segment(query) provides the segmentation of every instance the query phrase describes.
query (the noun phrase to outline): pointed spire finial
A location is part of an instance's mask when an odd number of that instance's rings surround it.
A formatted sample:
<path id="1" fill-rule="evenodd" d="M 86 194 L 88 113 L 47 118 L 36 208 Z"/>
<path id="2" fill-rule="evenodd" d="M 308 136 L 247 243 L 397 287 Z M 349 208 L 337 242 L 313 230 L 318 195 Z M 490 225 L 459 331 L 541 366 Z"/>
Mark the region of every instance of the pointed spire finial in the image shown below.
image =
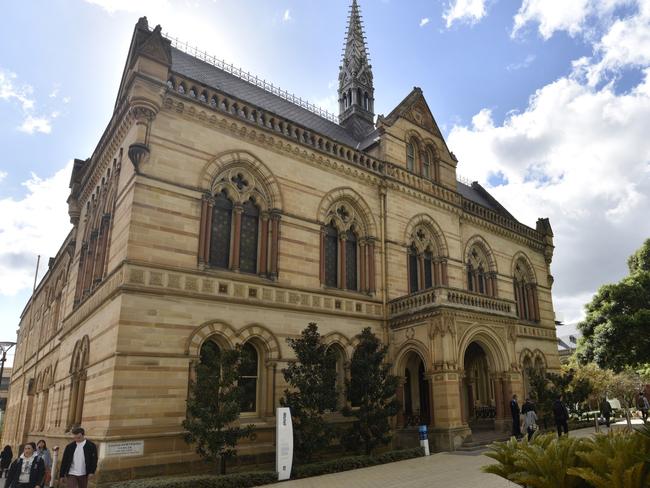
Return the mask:
<path id="1" fill-rule="evenodd" d="M 351 130 L 356 137 L 361 137 L 374 129 L 374 95 L 373 78 L 360 11 L 357 0 L 352 0 L 349 13 L 348 24 L 343 57 L 339 75 L 339 102 L 340 108 L 339 115 L 340 123 Z"/>

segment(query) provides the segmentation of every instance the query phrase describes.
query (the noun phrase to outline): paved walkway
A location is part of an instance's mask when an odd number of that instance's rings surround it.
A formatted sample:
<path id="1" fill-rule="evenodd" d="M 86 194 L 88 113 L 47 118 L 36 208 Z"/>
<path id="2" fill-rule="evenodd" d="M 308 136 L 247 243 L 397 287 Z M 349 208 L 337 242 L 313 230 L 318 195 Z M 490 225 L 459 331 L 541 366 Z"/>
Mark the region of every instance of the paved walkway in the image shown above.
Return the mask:
<path id="1" fill-rule="evenodd" d="M 472 452 L 447 452 L 434 454 L 428 457 L 414 459 L 372 467 L 292 481 L 266 486 L 276 488 L 439 488 L 517 488 L 517 485 L 495 475 L 483 473 L 480 467 L 496 462 L 484 455 L 482 450 Z M 583 437 L 593 434 L 595 428 L 587 428 L 571 432 L 572 436 Z"/>

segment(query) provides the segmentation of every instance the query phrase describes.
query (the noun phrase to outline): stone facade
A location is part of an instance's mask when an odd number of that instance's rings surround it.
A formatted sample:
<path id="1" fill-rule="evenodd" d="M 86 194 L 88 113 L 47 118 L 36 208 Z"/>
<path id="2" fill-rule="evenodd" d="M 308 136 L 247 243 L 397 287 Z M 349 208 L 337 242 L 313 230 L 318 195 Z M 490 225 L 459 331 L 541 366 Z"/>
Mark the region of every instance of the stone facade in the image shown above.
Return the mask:
<path id="1" fill-rule="evenodd" d="M 286 342 L 313 321 L 339 354 L 343 375 L 361 329 L 368 326 L 387 343 L 395 374 L 402 379 L 398 393 L 404 407 L 395 421 L 396 442 L 405 442 L 416 423 L 429 422 L 435 449 L 454 449 L 477 428 L 504 428 L 511 393 L 525 394 L 524 363 L 552 370 L 559 368 L 551 293 L 552 230 L 544 218 L 534 230 L 516 221 L 478 185 L 462 186 L 456 181 L 456 158 L 448 149 L 420 89 L 415 89 L 390 115 L 378 118 L 373 139 L 362 151 L 173 69 L 171 43 L 142 19 L 136 26 L 114 113 L 91 158 L 75 161 L 68 204 L 73 228 L 26 307 L 21 320 L 2 443 L 14 445 L 44 437 L 52 445 L 64 442 L 72 425 L 83 423 L 89 437 L 100 444 L 100 481 L 149 474 L 186 471 L 198 458 L 184 442 L 182 426 L 192 363 L 198 359 L 201 346 L 210 338 L 224 348 L 237 343 L 251 343 L 258 356 L 254 409 L 241 415 L 244 422 L 256 424 L 256 440 L 241 444 L 240 454 L 253 456 L 274 451 L 274 413 L 285 386 L 281 370 L 293 356 Z M 232 239 L 222 267 L 213 264 L 222 235 L 213 231 L 221 194 L 229 198 Z M 243 271 L 251 242 L 255 245 L 254 273 Z M 132 442 L 130 456 L 115 455 L 114 442 Z M 254 241 L 241 242 L 251 221 L 257 230 Z M 338 253 L 335 265 L 328 263 L 328 250 Z M 257 214 L 246 214 L 248 202 L 254 202 Z"/>

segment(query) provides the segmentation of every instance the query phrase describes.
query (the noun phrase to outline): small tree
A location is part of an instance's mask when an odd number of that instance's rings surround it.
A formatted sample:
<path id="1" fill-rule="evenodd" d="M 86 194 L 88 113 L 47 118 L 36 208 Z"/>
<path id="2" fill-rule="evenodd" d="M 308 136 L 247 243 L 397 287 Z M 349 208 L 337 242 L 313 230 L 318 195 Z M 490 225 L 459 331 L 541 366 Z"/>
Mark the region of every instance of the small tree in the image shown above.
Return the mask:
<path id="1" fill-rule="evenodd" d="M 241 437 L 250 437 L 253 431 L 253 426 L 242 427 L 234 423 L 239 419 L 240 411 L 241 391 L 237 384 L 242 360 L 241 348 L 222 350 L 212 343 L 207 343 L 201 350 L 201 358 L 195 367 L 196 379 L 190 382 L 190 394 L 187 403 L 187 418 L 182 424 L 186 430 L 185 441 L 195 445 L 196 452 L 209 461 L 215 462 L 219 461 L 220 473 L 226 474 L 226 461 L 236 455 L 236 444 Z"/>
<path id="2" fill-rule="evenodd" d="M 335 410 L 337 402 L 335 360 L 323 342 L 315 323 L 311 323 L 302 332 L 299 338 L 286 340 L 296 355 L 296 361 L 291 363 L 283 372 L 284 378 L 291 388 L 286 390 L 280 402 L 282 406 L 290 408 L 294 424 L 294 433 L 295 451 L 299 459 L 310 463 L 315 453 L 324 449 L 330 444 L 334 436 L 332 427 L 322 418 L 325 410 Z"/>
<path id="3" fill-rule="evenodd" d="M 358 450 L 361 446 L 367 455 L 371 454 L 374 448 L 387 443 L 391 440 L 389 419 L 398 412 L 399 404 L 395 397 L 398 379 L 389 373 L 390 365 L 385 362 L 387 347 L 382 345 L 379 339 L 371 332 L 370 328 L 365 328 L 359 336 L 360 342 L 353 354 L 350 367 L 351 379 L 346 382 L 347 397 L 353 406 L 358 408 L 343 408 L 344 416 L 356 418 L 352 424 L 343 435 L 342 442 L 348 450 Z"/>

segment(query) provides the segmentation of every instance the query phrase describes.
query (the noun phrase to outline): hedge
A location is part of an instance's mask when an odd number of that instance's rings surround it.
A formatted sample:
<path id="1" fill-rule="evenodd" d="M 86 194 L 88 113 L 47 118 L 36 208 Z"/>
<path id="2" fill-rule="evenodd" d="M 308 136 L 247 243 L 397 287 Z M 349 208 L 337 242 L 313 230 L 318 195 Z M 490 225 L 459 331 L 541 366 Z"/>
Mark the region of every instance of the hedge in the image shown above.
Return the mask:
<path id="1" fill-rule="evenodd" d="M 115 488 L 248 488 L 277 482 L 277 472 L 260 471 L 256 472 L 236 473 L 222 476 L 208 475 L 164 477 L 120 482 L 110 485 Z M 404 450 L 390 451 L 374 456 L 352 456 L 299 466 L 294 466 L 292 473 L 292 479 L 303 478 L 351 470 L 415 458 L 425 455 L 422 448 L 414 448 Z"/>
<path id="2" fill-rule="evenodd" d="M 236 473 L 219 476 L 215 475 L 179 476 L 126 481 L 117 483 L 110 485 L 114 488 L 226 488 L 249 488 L 272 483 L 277 481 L 277 472 L 261 471 L 257 472 Z"/>
<path id="3" fill-rule="evenodd" d="M 362 468 L 420 457 L 424 455 L 423 449 L 419 446 L 418 448 L 390 451 L 374 456 L 363 455 L 346 457 L 300 466 L 294 466 L 292 473 L 292 478 L 304 478 L 326 474 L 339 472 Z"/>

